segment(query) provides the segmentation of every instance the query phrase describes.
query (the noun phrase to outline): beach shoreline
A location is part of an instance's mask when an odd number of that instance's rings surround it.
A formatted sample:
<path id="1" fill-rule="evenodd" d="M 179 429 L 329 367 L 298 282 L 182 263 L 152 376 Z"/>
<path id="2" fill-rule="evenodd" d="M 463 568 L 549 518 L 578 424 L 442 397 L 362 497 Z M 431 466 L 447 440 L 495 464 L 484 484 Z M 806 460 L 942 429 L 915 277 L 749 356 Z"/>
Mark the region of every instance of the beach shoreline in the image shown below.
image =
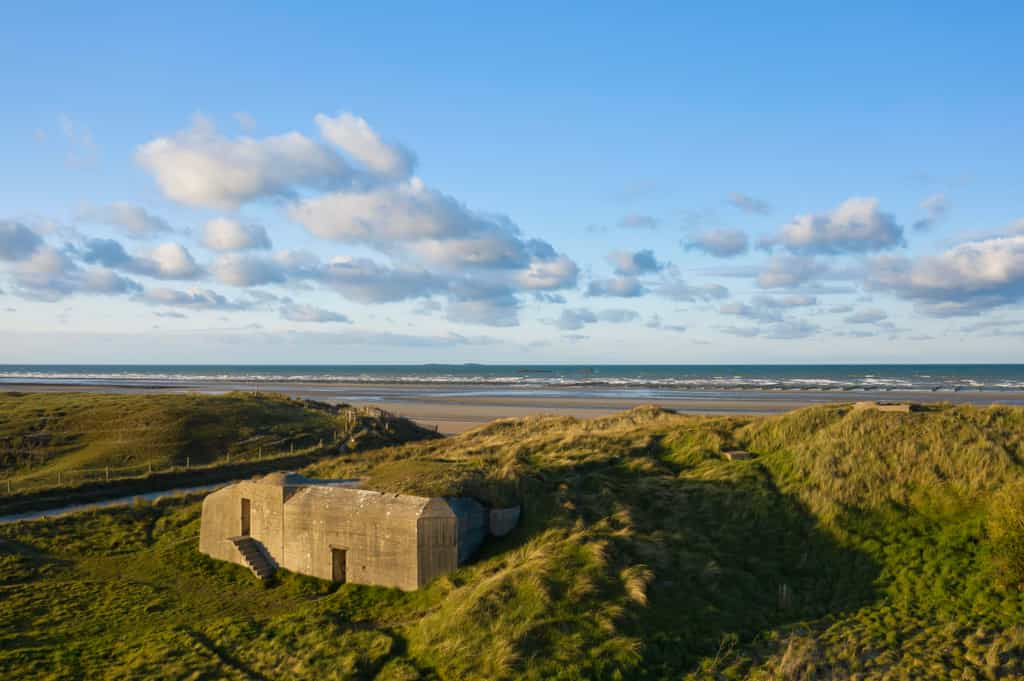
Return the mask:
<path id="1" fill-rule="evenodd" d="M 447 434 L 462 432 L 497 419 L 542 414 L 555 414 L 583 418 L 596 418 L 641 405 L 652 404 L 683 413 L 729 415 L 763 415 L 780 413 L 815 404 L 846 403 L 868 400 L 929 403 L 950 402 L 986 406 L 990 404 L 1024 405 L 1024 391 L 951 391 L 748 389 L 738 390 L 661 390 L 596 388 L 591 386 L 524 387 L 450 383 L 440 385 L 397 383 L 293 382 L 281 381 L 265 384 L 237 381 L 93 381 L 2 381 L 0 391 L 21 392 L 75 392 L 120 393 L 196 392 L 215 394 L 238 391 L 279 393 L 298 398 L 381 408 Z"/>

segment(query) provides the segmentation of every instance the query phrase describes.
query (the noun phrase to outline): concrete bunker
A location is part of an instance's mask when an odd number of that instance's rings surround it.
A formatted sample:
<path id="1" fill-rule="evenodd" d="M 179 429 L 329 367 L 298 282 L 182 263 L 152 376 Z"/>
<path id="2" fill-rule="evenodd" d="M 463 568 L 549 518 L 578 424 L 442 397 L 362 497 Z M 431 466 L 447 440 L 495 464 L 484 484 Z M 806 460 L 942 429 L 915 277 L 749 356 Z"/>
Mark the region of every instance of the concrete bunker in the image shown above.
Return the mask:
<path id="1" fill-rule="evenodd" d="M 248 567 L 262 579 L 268 578 L 278 567 L 328 580 L 415 590 L 471 559 L 488 535 L 503 536 L 517 526 L 520 508 L 489 509 L 474 499 L 463 497 L 419 497 L 359 489 L 357 481 L 315 480 L 293 473 L 279 472 L 226 486 L 209 494 L 203 501 L 199 550 L 206 555 Z"/>
<path id="2" fill-rule="evenodd" d="M 910 413 L 915 410 L 915 405 L 909 403 L 903 402 L 873 401 L 861 401 L 854 404 L 854 410 L 875 410 L 884 412 L 901 413 Z"/>

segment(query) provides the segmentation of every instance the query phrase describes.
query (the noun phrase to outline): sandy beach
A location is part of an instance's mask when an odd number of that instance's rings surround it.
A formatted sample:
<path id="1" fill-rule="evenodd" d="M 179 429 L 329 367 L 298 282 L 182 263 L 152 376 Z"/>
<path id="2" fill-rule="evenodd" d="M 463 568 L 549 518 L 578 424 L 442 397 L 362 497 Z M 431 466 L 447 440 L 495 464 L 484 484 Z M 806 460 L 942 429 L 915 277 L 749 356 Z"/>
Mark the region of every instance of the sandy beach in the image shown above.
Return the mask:
<path id="1" fill-rule="evenodd" d="M 240 382 L 202 383 L 174 382 L 118 382 L 74 383 L 2 382 L 0 391 L 49 391 L 142 393 L 161 391 L 219 393 L 237 390 L 278 392 L 292 396 L 328 402 L 375 406 L 412 419 L 445 434 L 454 434 L 500 418 L 519 417 L 538 414 L 559 414 L 582 418 L 595 418 L 645 404 L 652 404 L 684 413 L 709 414 L 774 414 L 815 404 L 852 402 L 867 400 L 1024 405 L 1024 392 L 994 391 L 925 392 L 917 391 L 726 390 L 656 391 L 633 389 L 616 390 L 573 387 L 524 388 L 450 384 L 442 386 L 377 383 L 347 383 L 277 382 L 266 386 Z"/>

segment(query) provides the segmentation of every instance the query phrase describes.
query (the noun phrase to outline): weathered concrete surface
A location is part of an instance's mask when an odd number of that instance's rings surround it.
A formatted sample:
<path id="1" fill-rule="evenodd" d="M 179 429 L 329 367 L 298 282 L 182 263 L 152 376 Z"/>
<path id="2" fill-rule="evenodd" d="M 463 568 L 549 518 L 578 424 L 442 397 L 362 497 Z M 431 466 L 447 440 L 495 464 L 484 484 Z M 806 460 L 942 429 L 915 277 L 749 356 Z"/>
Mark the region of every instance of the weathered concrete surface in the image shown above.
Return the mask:
<path id="1" fill-rule="evenodd" d="M 238 483 L 213 492 L 204 499 L 200 535 L 200 551 L 215 558 L 246 565 L 244 558 L 229 538 L 246 535 L 261 544 L 267 555 L 281 568 L 325 579 L 413 590 L 457 568 L 476 552 L 490 528 L 488 510 L 475 500 L 463 498 L 431 498 L 383 493 L 352 488 L 335 481 L 310 480 L 295 474 L 277 473 Z M 243 520 L 244 508 L 248 507 L 248 534 Z"/>
<path id="2" fill-rule="evenodd" d="M 866 409 L 872 409 L 885 412 L 910 413 L 913 409 L 913 405 L 909 403 L 883 402 L 874 401 L 862 401 L 854 404 L 854 408 L 859 410 Z"/>

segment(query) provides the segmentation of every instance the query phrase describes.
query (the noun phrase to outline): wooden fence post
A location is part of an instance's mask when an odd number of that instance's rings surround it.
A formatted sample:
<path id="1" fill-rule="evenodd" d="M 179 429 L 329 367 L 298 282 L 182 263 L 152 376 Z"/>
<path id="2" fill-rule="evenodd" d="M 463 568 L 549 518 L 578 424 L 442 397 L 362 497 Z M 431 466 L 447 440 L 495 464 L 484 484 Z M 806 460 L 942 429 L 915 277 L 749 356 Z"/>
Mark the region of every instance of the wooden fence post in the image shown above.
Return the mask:
<path id="1" fill-rule="evenodd" d="M 109 470 L 109 466 L 106 466 L 105 469 L 105 477 L 106 481 L 109 481 L 110 479 Z"/>
<path id="2" fill-rule="evenodd" d="M 190 466 L 190 458 L 188 455 L 186 458 L 186 470 L 189 470 Z"/>
<path id="3" fill-rule="evenodd" d="M 7 491 L 8 495 L 12 494 L 11 480 L 9 478 L 7 481 Z"/>
<path id="4" fill-rule="evenodd" d="M 261 460 L 262 458 L 262 447 L 258 447 L 258 460 Z"/>
<path id="5" fill-rule="evenodd" d="M 59 470 L 58 473 L 58 486 L 62 486 L 62 474 Z"/>
<path id="6" fill-rule="evenodd" d="M 290 453 L 294 453 L 294 442 L 291 442 L 290 445 Z"/>
<path id="7" fill-rule="evenodd" d="M 153 470 L 152 462 L 150 461 L 148 465 L 148 473 L 151 474 L 152 474 Z"/>

